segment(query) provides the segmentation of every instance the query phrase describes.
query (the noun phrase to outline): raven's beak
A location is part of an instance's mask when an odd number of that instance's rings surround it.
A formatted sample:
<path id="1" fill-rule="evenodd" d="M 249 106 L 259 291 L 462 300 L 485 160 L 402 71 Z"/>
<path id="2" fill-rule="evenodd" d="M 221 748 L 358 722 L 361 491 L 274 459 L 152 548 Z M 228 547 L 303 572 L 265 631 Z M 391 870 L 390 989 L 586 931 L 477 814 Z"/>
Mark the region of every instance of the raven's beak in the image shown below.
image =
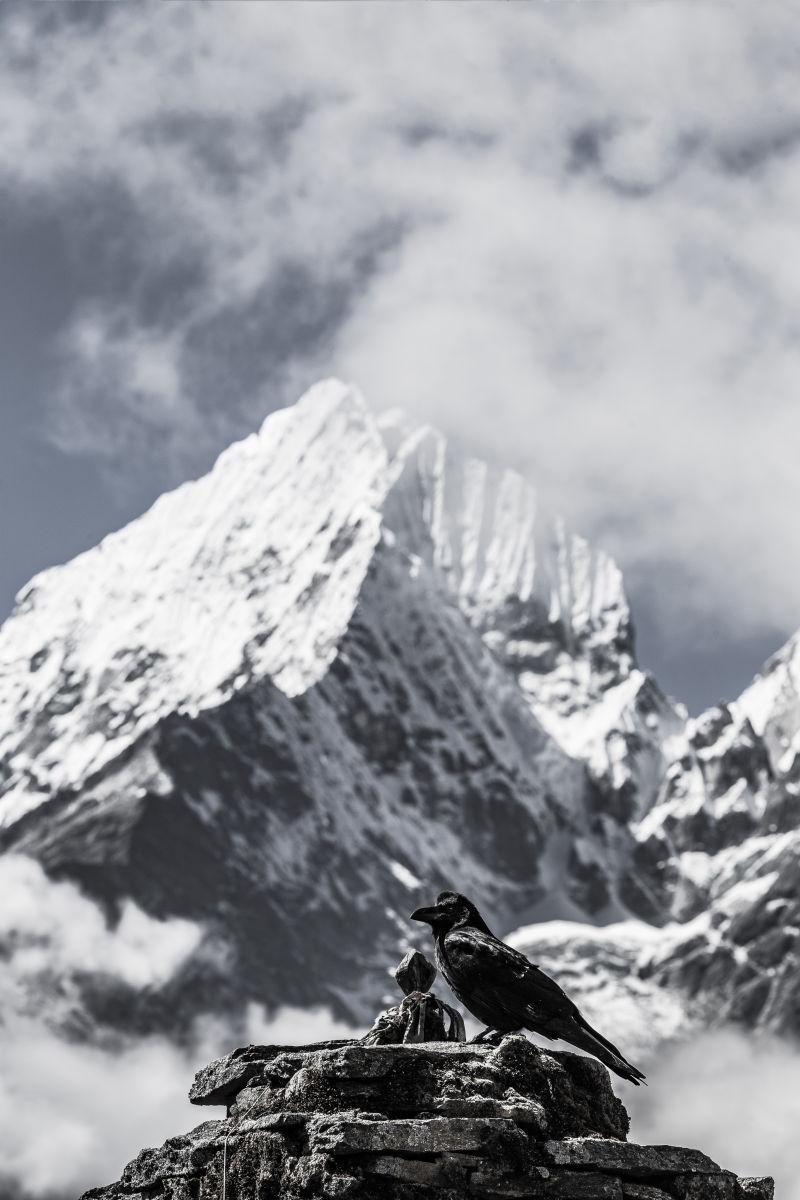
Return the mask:
<path id="1" fill-rule="evenodd" d="M 413 920 L 431 924 L 443 915 L 442 910 L 435 906 L 425 908 L 420 908 L 416 910 L 411 914 L 410 919 Z"/>

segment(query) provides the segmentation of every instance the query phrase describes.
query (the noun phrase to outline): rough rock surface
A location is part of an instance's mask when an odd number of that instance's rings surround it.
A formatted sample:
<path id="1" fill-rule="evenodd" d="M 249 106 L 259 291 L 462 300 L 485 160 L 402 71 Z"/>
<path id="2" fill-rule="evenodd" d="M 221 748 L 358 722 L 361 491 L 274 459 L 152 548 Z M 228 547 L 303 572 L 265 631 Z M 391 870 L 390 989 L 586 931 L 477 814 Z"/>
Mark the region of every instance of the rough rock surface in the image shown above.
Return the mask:
<path id="1" fill-rule="evenodd" d="M 588 1017 L 613 1003 L 634 1009 L 648 1025 L 646 1037 L 626 1029 L 626 1043 L 645 1047 L 686 1031 L 691 1024 L 740 1023 L 757 1030 L 796 1036 L 800 1024 L 800 772 L 797 767 L 800 736 L 800 641 L 796 637 L 773 660 L 736 705 L 720 705 L 690 723 L 649 813 L 632 826 L 635 842 L 632 860 L 638 885 L 645 881 L 655 911 L 663 914 L 658 926 L 627 920 L 596 931 L 555 921 L 515 932 L 513 942 L 555 976 L 581 1004 Z"/>
<path id="2" fill-rule="evenodd" d="M 340 1043 L 301 1047 L 249 1046 L 199 1071 L 190 1094 L 196 1104 L 226 1104 L 227 1119 L 208 1122 L 154 1150 L 145 1150 L 126 1167 L 118 1183 L 86 1193 L 86 1200 L 144 1199 L 185 1200 L 312 1200 L 324 1197 L 351 1200 L 442 1200 L 556 1197 L 567 1200 L 771 1200 L 774 1188 L 770 1179 L 739 1179 L 697 1150 L 666 1146 L 643 1146 L 627 1143 L 628 1118 L 623 1104 L 613 1095 L 607 1070 L 594 1060 L 567 1053 L 545 1053 L 518 1035 L 510 1035 L 496 1047 L 447 1043 L 386 1046 Z"/>

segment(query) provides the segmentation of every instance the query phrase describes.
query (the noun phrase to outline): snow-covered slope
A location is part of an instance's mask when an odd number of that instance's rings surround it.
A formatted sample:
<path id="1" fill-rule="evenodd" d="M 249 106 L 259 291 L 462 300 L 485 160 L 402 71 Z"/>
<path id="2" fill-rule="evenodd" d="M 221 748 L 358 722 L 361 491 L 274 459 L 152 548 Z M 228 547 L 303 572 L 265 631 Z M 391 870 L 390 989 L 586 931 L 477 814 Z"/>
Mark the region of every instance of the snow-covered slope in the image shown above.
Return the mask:
<path id="1" fill-rule="evenodd" d="M 153 916 L 189 919 L 205 929 L 202 951 L 185 970 L 185 996 L 211 1006 L 249 1000 L 328 1003 L 362 1017 L 382 990 L 383 968 L 407 937 L 405 917 L 418 900 L 445 884 L 476 893 L 503 926 L 543 911 L 594 918 L 617 910 L 617 878 L 630 850 L 630 781 L 641 768 L 623 726 L 636 721 L 644 686 L 634 664 L 627 604 L 615 564 L 540 514 L 534 492 L 518 475 L 466 458 L 435 431 L 391 414 L 378 422 L 354 389 L 328 380 L 223 454 L 209 475 L 162 497 L 144 516 L 77 559 L 34 578 L 0 633 L 0 819 L 2 846 L 35 856 L 54 874 L 75 879 L 113 913 L 129 898 Z M 184 1009 L 115 995 L 105 1008 L 157 1023 Z M 608 720 L 623 728 L 610 777 L 585 763 L 609 746 Z M 652 708 L 673 712 L 650 684 L 655 697 L 643 719 L 656 755 L 664 736 Z M 575 733 L 581 720 L 590 731 L 582 743 Z"/>
<path id="2" fill-rule="evenodd" d="M 754 730 L 763 740 L 776 775 L 791 782 L 800 780 L 800 631 L 775 655 L 768 661 L 762 671 L 740 697 L 735 709 L 749 720 Z"/>
<path id="3" fill-rule="evenodd" d="M 398 482 L 386 500 L 384 522 L 397 533 L 398 543 L 439 575 L 471 624 L 480 630 L 486 644 L 513 675 L 539 722 L 568 755 L 586 762 L 605 806 L 627 817 L 648 809 L 672 752 L 671 740 L 683 730 L 686 714 L 662 693 L 653 679 L 636 666 L 631 618 L 620 570 L 609 556 L 540 513 L 534 489 L 515 472 L 493 469 L 482 462 L 463 458 L 436 430 L 412 430 L 400 441 Z M 393 442 L 404 419 L 389 416 L 381 423 Z"/>
<path id="4" fill-rule="evenodd" d="M 561 921 L 551 921 L 523 927 L 511 934 L 508 940 L 556 978 L 578 1004 L 591 1023 L 614 1031 L 614 1039 L 635 1059 L 644 1059 L 658 1043 L 684 1036 L 700 1023 L 681 990 L 662 986 L 652 973 L 654 961 L 672 947 L 681 927 L 658 928 L 640 921 L 629 920 L 600 927 Z"/>
<path id="5" fill-rule="evenodd" d="M 589 1011 L 609 1002 L 634 1041 L 642 1031 L 633 1014 L 644 1008 L 655 1039 L 663 1035 L 664 1004 L 678 999 L 685 1016 L 675 1031 L 686 1031 L 694 1024 L 746 1023 L 749 1027 L 796 1035 L 800 1029 L 800 780 L 797 768 L 798 724 L 798 641 L 796 636 L 774 657 L 736 703 L 714 707 L 687 725 L 683 736 L 673 740 L 674 754 L 651 810 L 632 826 L 635 842 L 631 863 L 635 887 L 646 894 L 662 928 L 622 923 L 589 936 L 582 926 L 556 922 L 522 929 L 514 936 L 517 943 L 561 978 L 581 976 L 575 985 Z"/>
<path id="6" fill-rule="evenodd" d="M 221 702 L 252 679 L 270 677 L 287 696 L 303 693 L 325 673 L 346 628 L 380 532 L 379 506 L 387 487 L 387 453 L 374 423 L 365 420 L 361 399 L 339 384 L 321 384 L 295 407 L 270 416 L 260 433 L 228 448 L 208 475 L 161 497 L 146 515 L 65 566 L 43 572 L 19 595 L 17 608 L 0 633 L 0 758 L 3 768 L 1 819 L 6 824 L 59 788 L 78 785 L 171 711 L 197 711 Z"/>

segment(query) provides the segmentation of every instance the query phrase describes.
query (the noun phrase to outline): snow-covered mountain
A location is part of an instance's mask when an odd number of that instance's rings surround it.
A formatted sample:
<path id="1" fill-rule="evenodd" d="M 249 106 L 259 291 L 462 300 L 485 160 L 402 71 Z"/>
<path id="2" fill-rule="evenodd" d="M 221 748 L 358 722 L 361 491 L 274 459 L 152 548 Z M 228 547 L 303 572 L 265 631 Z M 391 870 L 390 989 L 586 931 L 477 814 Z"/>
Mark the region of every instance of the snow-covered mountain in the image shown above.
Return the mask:
<path id="1" fill-rule="evenodd" d="M 632 825 L 635 843 L 632 859 L 634 876 L 651 891 L 654 912 L 661 912 L 661 928 L 629 920 L 590 932 L 559 921 L 518 930 L 512 940 L 560 977 L 570 978 L 589 1011 L 615 1005 L 635 1033 L 643 1011 L 660 1037 L 694 1025 L 740 1022 L 754 1028 L 796 1035 L 800 1029 L 800 696 L 797 636 L 767 663 L 735 704 L 718 706 L 687 723 L 650 812 Z M 684 1013 L 676 1026 L 672 999 L 678 999 Z M 641 999 L 638 1019 L 624 1012 Z"/>
<path id="2" fill-rule="evenodd" d="M 149 512 L 74 561 L 33 578 L 0 633 L 0 849 L 37 858 L 53 878 L 73 880 L 117 922 L 135 904 L 150 919 L 179 919 L 200 934 L 170 980 L 142 987 L 95 973 L 80 982 L 80 1002 L 99 1023 L 177 1029 L 193 1014 L 259 1003 L 327 1004 L 343 1016 L 365 1021 L 384 991 L 384 971 L 410 935 L 406 914 L 443 885 L 473 893 L 500 928 L 558 918 L 559 925 L 536 926 L 556 964 L 575 950 L 575 921 L 607 927 L 601 937 L 584 928 L 580 945 L 600 947 L 595 958 L 636 965 L 636 979 L 669 1010 L 722 992 L 748 968 L 735 920 L 757 908 L 762 956 L 784 897 L 772 867 L 792 856 L 799 729 L 797 646 L 776 657 L 738 703 L 691 722 L 636 665 L 631 619 L 619 570 L 610 558 L 541 513 L 534 490 L 520 476 L 465 456 L 436 431 L 392 412 L 377 419 L 353 388 L 328 380 L 223 453 L 209 474 L 160 498 Z"/>
<path id="3" fill-rule="evenodd" d="M 152 916 L 191 919 L 204 929 L 203 947 L 184 972 L 184 992 L 211 1007 L 246 1001 L 328 1003 L 362 1017 L 383 987 L 384 969 L 407 934 L 406 915 L 419 898 L 448 883 L 474 891 L 504 925 L 533 916 L 542 904 L 590 918 L 613 906 L 619 864 L 628 858 L 626 778 L 620 781 L 618 801 L 605 805 L 618 783 L 602 761 L 592 777 L 570 746 L 582 715 L 594 755 L 603 744 L 604 707 L 615 694 L 632 727 L 638 719 L 628 612 L 618 571 L 608 559 L 540 516 L 533 491 L 521 478 L 460 456 L 432 429 L 407 428 L 398 415 L 377 421 L 354 390 L 330 381 L 266 420 L 261 432 L 226 450 L 208 476 L 162 497 L 147 514 L 72 562 L 34 578 L 0 634 L 0 688 L 3 846 L 38 858 L 53 875 L 75 879 L 114 914 L 129 897 Z M 120 996 L 114 989 L 112 1012 L 180 1013 L 182 1006 Z"/>

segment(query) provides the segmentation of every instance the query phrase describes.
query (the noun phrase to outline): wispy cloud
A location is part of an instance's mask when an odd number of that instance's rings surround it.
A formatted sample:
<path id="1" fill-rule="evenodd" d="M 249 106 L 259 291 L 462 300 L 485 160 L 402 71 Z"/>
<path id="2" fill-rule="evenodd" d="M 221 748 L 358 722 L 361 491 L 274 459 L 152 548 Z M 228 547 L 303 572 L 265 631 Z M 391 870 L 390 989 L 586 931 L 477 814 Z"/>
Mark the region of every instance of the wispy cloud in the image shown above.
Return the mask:
<path id="1" fill-rule="evenodd" d="M 136 462 L 136 456 L 171 455 L 180 474 L 323 372 L 355 377 L 377 407 L 400 402 L 476 445 L 530 469 L 552 503 L 618 553 L 630 570 L 651 571 L 658 561 L 683 564 L 682 613 L 708 613 L 744 632 L 796 624 L 800 413 L 794 393 L 798 371 L 796 182 L 800 166 L 800 104 L 795 75 L 800 16 L 778 4 L 569 6 L 241 5 L 235 10 L 180 3 L 164 8 L 118 6 L 95 23 L 14 6 L 5 18 L 0 174 L 7 188 L 52 207 L 66 221 L 85 295 L 60 343 L 53 431 L 63 448 Z"/>
<path id="2" fill-rule="evenodd" d="M 225 1017 L 207 1015 L 195 1020 L 178 1045 L 161 1036 L 136 1037 L 94 1028 L 83 1009 L 81 986 L 87 975 L 110 978 L 132 989 L 158 991 L 201 946 L 202 930 L 189 920 L 154 920 L 128 900 L 116 925 L 110 926 L 101 910 L 71 882 L 50 880 L 37 862 L 19 854 L 0 857 L 0 1138 L 0 1193 L 64 1198 L 111 1181 L 140 1149 L 198 1124 L 204 1115 L 188 1104 L 187 1095 L 194 1071 L 212 1059 L 246 1042 L 299 1043 L 355 1033 L 322 1010 L 299 1010 L 288 1006 L 271 1015 L 253 1003 Z"/>
<path id="3" fill-rule="evenodd" d="M 800 1054 L 796 1043 L 783 1039 L 758 1037 L 740 1030 L 729 1029 L 705 1033 L 682 1044 L 665 1045 L 648 1066 L 648 1087 L 624 1098 L 632 1113 L 631 1139 L 639 1142 L 686 1145 L 702 1149 L 724 1167 L 743 1175 L 772 1175 L 776 1180 L 776 1196 L 783 1200 L 800 1200 L 800 1148 L 796 1134 L 800 1117 Z"/>
<path id="4" fill-rule="evenodd" d="M 100 909 L 71 882 L 50 880 L 38 862 L 25 856 L 10 853 L 0 857 L 0 894 L 4 895 L 0 917 L 0 1012 L 3 1020 L 43 1010 L 55 1021 L 67 1020 L 80 1006 L 80 977 L 99 972 L 133 989 L 157 988 L 166 984 L 201 946 L 203 931 L 196 923 L 178 918 L 161 921 L 149 916 L 130 900 L 126 901 L 116 923 L 111 927 Z"/>
<path id="5" fill-rule="evenodd" d="M 194 1074 L 202 1065 L 242 1044 L 301 1044 L 330 1037 L 354 1036 L 352 1030 L 335 1021 L 327 1011 L 283 1008 L 270 1019 L 258 1006 L 251 1006 L 243 1026 L 199 1021 L 181 1047 L 161 1037 L 124 1038 L 114 1047 L 80 1044 L 65 1039 L 39 1020 L 15 1018 L 0 1027 L 0 1193 L 47 1198 L 73 1197 L 87 1189 L 112 1182 L 142 1147 L 156 1145 L 207 1120 L 223 1116 L 225 1111 L 193 1109 L 186 1096 Z"/>

